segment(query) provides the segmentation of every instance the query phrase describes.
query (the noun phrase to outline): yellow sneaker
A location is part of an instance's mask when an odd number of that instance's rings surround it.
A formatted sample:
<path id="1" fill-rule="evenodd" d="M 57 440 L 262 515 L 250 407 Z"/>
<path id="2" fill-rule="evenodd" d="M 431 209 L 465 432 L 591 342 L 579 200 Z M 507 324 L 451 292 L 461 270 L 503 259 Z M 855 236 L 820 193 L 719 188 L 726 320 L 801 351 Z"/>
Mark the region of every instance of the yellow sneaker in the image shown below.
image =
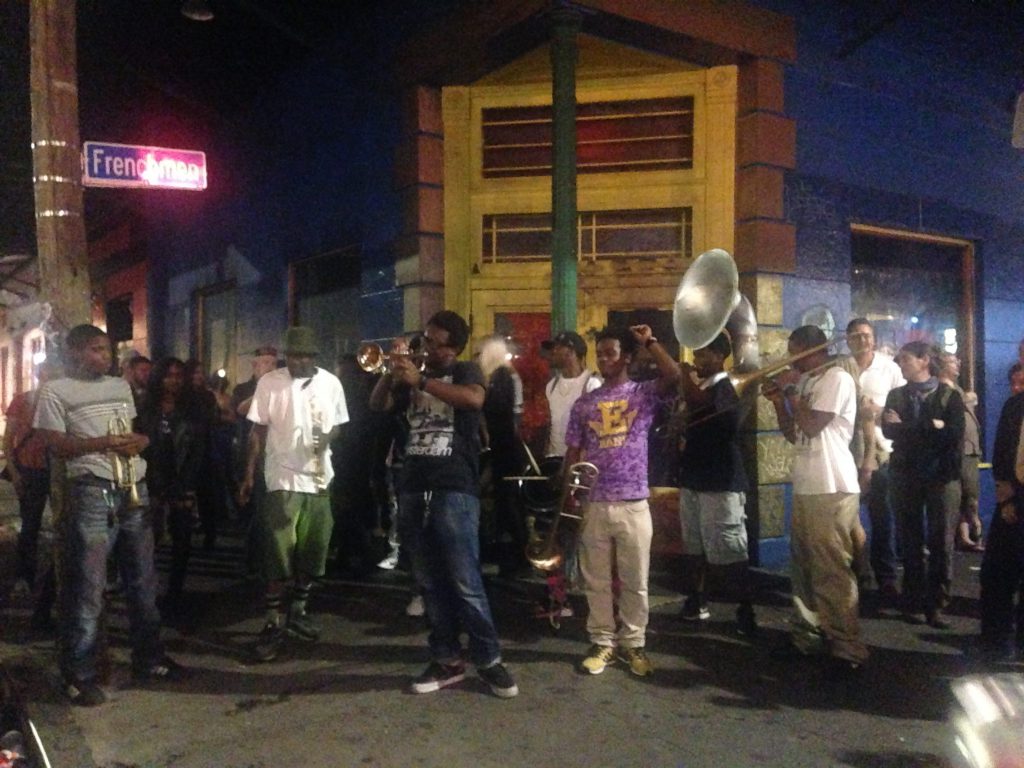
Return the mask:
<path id="1" fill-rule="evenodd" d="M 653 665 L 647 656 L 644 648 L 621 648 L 618 652 L 618 658 L 629 665 L 630 670 L 632 674 L 642 677 L 652 675 L 654 671 Z"/>
<path id="2" fill-rule="evenodd" d="M 589 674 L 596 675 L 602 673 L 608 664 L 614 662 L 615 650 L 612 646 L 592 645 L 587 656 L 581 663 L 581 669 Z"/>

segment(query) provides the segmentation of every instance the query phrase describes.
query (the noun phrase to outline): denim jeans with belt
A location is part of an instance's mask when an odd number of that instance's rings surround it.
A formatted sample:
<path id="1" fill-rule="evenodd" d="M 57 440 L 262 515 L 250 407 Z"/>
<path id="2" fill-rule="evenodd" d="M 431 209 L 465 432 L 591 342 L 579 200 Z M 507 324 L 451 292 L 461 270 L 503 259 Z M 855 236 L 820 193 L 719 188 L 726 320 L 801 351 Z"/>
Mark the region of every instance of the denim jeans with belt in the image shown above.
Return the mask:
<path id="1" fill-rule="evenodd" d="M 127 509 L 128 492 L 98 477 L 72 478 L 69 483 L 70 504 L 65 529 L 66 540 L 64 562 L 66 578 L 61 615 L 61 669 L 64 675 L 82 680 L 95 680 L 98 627 L 107 579 L 107 560 L 112 551 L 120 575 L 129 618 L 133 668 L 143 669 L 160 661 L 164 653 L 160 638 L 160 615 L 155 605 L 157 582 L 153 556 L 153 530 L 145 482 L 137 484 L 143 506 L 133 509 Z"/>
<path id="2" fill-rule="evenodd" d="M 433 660 L 450 664 L 461 657 L 460 629 L 467 633 L 470 659 L 478 667 L 486 667 L 500 661 L 500 647 L 482 578 L 479 557 L 479 498 L 469 494 L 445 491 L 435 491 L 427 493 L 406 493 L 399 496 L 399 526 L 401 546 L 409 551 L 417 584 L 422 593 L 430 629 L 428 641 Z"/>

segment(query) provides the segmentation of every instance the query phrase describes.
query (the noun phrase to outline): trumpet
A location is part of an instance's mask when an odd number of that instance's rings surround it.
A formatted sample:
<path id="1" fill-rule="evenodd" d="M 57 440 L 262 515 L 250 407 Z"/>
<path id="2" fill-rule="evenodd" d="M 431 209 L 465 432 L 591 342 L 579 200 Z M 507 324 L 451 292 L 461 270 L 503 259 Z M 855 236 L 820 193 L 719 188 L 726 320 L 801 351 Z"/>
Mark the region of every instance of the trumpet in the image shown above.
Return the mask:
<path id="1" fill-rule="evenodd" d="M 128 491 L 128 503 L 127 508 L 134 509 L 142 506 L 138 490 L 138 471 L 135 456 L 123 456 L 116 452 L 110 451 L 110 459 L 115 485 L 120 489 Z M 127 412 L 127 404 L 121 404 L 116 415 L 110 418 L 108 422 L 108 435 L 115 436 L 123 436 L 131 434 L 131 427 Z"/>
<path id="2" fill-rule="evenodd" d="M 425 367 L 426 354 L 418 352 L 398 353 L 394 352 L 385 353 L 380 345 L 372 342 L 361 344 L 356 353 L 356 362 L 363 371 L 376 374 L 390 372 L 390 365 L 393 360 L 399 358 L 406 358 L 418 365 L 421 372 Z"/>
<path id="3" fill-rule="evenodd" d="M 316 405 L 312 393 L 308 401 L 313 442 L 314 480 L 318 493 L 324 493 L 327 489 L 327 480 L 323 453 L 319 450 L 324 437 L 324 423 L 323 414 Z"/>
<path id="4" fill-rule="evenodd" d="M 574 534 L 583 520 L 584 506 L 591 490 L 599 474 L 599 470 L 594 464 L 587 462 L 578 462 L 569 466 L 564 475 L 559 502 L 554 520 L 542 535 L 533 528 L 532 519 L 528 519 L 529 539 L 526 550 L 526 556 L 531 565 L 541 571 L 550 572 L 559 568 L 564 560 L 564 550 L 559 538 L 559 528 L 563 518 Z"/>

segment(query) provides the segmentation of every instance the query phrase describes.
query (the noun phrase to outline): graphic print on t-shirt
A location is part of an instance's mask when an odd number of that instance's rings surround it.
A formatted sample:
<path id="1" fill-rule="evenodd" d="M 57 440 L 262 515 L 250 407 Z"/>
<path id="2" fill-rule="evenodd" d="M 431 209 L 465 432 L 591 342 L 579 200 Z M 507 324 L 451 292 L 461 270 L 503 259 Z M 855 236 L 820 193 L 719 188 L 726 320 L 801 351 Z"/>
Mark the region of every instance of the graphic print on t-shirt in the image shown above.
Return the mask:
<path id="1" fill-rule="evenodd" d="M 630 402 L 626 399 L 621 400 L 603 401 L 597 403 L 601 418 L 600 421 L 592 420 L 587 423 L 596 434 L 600 448 L 614 448 L 623 446 L 638 412 L 636 408 L 626 412 Z"/>
<path id="2" fill-rule="evenodd" d="M 419 391 L 413 393 L 408 410 L 409 436 L 407 446 L 407 456 L 426 456 L 443 457 L 452 455 L 455 427 L 454 420 L 455 412 L 452 406 L 425 392 Z M 450 384 L 453 377 L 448 376 L 438 379 Z"/>

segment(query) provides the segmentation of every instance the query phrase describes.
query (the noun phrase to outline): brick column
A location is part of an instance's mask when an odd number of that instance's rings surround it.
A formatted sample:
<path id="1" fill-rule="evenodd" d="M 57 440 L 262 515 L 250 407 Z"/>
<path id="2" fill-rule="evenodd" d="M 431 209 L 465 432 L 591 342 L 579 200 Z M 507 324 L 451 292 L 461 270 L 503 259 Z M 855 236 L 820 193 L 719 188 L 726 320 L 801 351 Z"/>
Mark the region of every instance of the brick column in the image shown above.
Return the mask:
<path id="1" fill-rule="evenodd" d="M 395 164 L 395 185 L 401 196 L 403 212 L 401 233 L 396 244 L 396 286 L 403 291 L 403 330 L 421 329 L 431 315 L 444 307 L 444 237 L 443 181 L 444 175 L 443 129 L 440 89 L 417 85 L 405 94 L 402 103 L 402 139 L 396 151 Z"/>
<path id="2" fill-rule="evenodd" d="M 782 327 L 782 275 L 796 272 L 796 248 L 795 227 L 784 219 L 783 196 L 785 170 L 796 167 L 796 122 L 784 116 L 784 69 L 781 63 L 766 59 L 752 59 L 740 64 L 738 84 L 736 186 L 736 262 L 741 275 L 741 290 L 751 300 L 757 316 L 762 360 L 777 360 L 785 355 L 788 331 Z M 753 538 L 760 543 L 754 555 L 764 554 L 760 541 L 785 536 L 785 482 L 788 478 L 791 456 L 788 444 L 779 431 L 772 407 L 759 396 L 744 427 L 744 446 L 751 486 L 747 508 Z"/>

